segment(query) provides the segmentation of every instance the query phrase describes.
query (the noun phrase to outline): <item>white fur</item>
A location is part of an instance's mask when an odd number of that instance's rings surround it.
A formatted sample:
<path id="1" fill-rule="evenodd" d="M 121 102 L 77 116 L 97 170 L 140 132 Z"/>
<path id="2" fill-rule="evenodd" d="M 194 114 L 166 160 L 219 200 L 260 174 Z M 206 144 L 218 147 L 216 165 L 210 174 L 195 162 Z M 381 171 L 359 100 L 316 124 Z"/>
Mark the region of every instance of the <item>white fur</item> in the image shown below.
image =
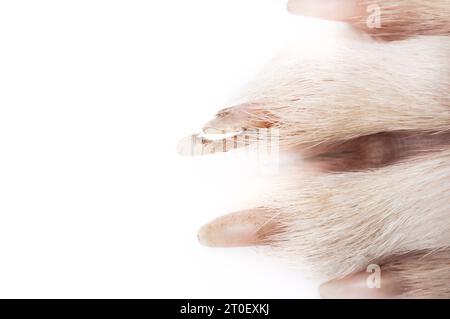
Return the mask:
<path id="1" fill-rule="evenodd" d="M 381 5 L 383 27 L 379 30 L 365 30 L 381 38 L 402 38 L 413 35 L 427 35 L 394 42 L 377 41 L 363 37 L 323 39 L 314 46 L 299 44 L 282 53 L 259 75 L 239 101 L 240 106 L 227 110 L 207 125 L 207 130 L 243 131 L 251 135 L 254 129 L 269 126 L 279 129 L 281 149 L 301 151 L 324 143 L 331 144 L 382 132 L 396 132 L 441 133 L 450 131 L 450 2 L 441 0 L 430 1 L 412 0 L 386 1 L 362 1 L 362 5 L 373 3 Z M 300 168 L 287 168 L 276 189 L 260 204 L 277 225 L 276 230 L 266 239 L 277 251 L 297 262 L 307 263 L 312 271 L 327 279 L 339 278 L 365 269 L 369 263 L 378 262 L 395 277 L 407 297 L 450 297 L 450 151 L 447 143 L 446 150 L 404 158 L 392 165 L 360 171 L 306 176 L 300 172 Z M 351 18 L 351 23 L 364 30 L 364 16 Z M 206 143 L 203 147 L 215 147 Z"/>
<path id="2" fill-rule="evenodd" d="M 264 70 L 241 101 L 245 105 L 255 105 L 271 114 L 263 118 L 280 130 L 282 149 L 313 147 L 318 144 L 348 140 L 356 137 L 390 131 L 445 132 L 450 130 L 450 37 L 430 36 L 395 42 L 378 42 L 361 39 L 330 40 L 326 53 L 317 48 L 292 48 L 273 61 L 269 68 Z M 300 179 L 301 174 L 291 170 L 282 181 L 278 190 L 270 194 L 262 206 L 274 212 L 272 216 L 281 230 L 274 233 L 268 240 L 278 251 L 296 261 L 308 264 L 310 269 L 327 279 L 339 278 L 365 269 L 370 263 L 418 251 L 445 251 L 438 261 L 450 260 L 447 249 L 450 245 L 450 150 L 411 159 L 376 170 L 316 176 Z M 407 264 L 401 262 L 383 264 L 385 268 L 397 273 L 397 277 L 406 290 L 404 296 L 450 297 L 450 283 L 446 280 L 450 275 L 450 265 L 441 264 L 432 265 L 436 258 Z M 433 282 L 422 289 L 419 278 L 425 279 L 424 268 L 440 275 L 430 278 Z M 251 124 L 258 118 L 251 112 L 244 121 Z"/>
<path id="3" fill-rule="evenodd" d="M 273 61 L 267 69 L 263 71 L 240 102 L 258 104 L 263 108 L 270 111 L 275 119 L 279 119 L 275 126 L 280 129 L 282 147 L 290 147 L 295 145 L 308 146 L 330 141 L 340 140 L 387 131 L 405 130 L 424 131 L 445 131 L 450 129 L 450 37 L 422 37 L 406 41 L 388 42 L 363 41 L 359 39 L 327 39 L 328 45 L 323 44 L 322 53 L 318 54 L 321 48 L 302 46 L 292 48 Z"/>
<path id="4" fill-rule="evenodd" d="M 284 179 L 277 193 L 272 193 L 264 207 L 274 212 L 273 219 L 281 224 L 283 231 L 274 234 L 269 241 L 286 255 L 299 260 L 311 262 L 311 269 L 328 279 L 345 276 L 356 271 L 361 271 L 370 263 L 393 254 L 402 254 L 416 250 L 433 250 L 450 246 L 450 220 L 449 215 L 450 195 L 450 150 L 420 159 L 398 164 L 372 171 L 323 175 L 301 178 L 301 172 L 289 172 L 289 177 Z"/>

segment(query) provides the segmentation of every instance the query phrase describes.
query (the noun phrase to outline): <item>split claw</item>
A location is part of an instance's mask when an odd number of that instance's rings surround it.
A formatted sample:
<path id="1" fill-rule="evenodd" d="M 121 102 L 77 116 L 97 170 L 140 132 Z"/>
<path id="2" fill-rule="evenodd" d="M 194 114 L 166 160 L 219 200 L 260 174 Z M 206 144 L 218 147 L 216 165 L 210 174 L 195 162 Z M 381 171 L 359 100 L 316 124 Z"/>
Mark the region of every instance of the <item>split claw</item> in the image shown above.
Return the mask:
<path id="1" fill-rule="evenodd" d="M 208 122 L 203 128 L 201 133 L 189 136 L 180 141 L 178 148 L 178 154 L 185 156 L 192 156 L 213 154 L 219 152 L 227 152 L 231 150 L 250 146 L 256 142 L 262 140 L 269 140 L 271 135 L 270 129 L 276 122 L 273 116 L 266 110 L 255 104 L 244 104 L 239 106 L 224 109 L 219 112 L 214 119 Z"/>

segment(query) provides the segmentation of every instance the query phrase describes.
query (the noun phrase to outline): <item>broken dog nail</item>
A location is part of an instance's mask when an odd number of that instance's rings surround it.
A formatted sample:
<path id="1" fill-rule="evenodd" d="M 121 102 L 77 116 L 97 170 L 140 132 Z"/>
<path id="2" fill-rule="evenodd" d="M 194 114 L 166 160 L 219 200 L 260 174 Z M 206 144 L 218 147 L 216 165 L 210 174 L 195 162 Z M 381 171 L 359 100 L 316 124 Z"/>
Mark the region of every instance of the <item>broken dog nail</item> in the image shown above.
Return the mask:
<path id="1" fill-rule="evenodd" d="M 218 112 L 215 118 L 207 123 L 203 128 L 201 133 L 192 135 L 179 142 L 178 149 L 178 153 L 187 156 L 206 155 L 221 152 L 227 152 L 231 150 L 246 147 L 260 141 L 279 142 L 274 138 L 278 138 L 278 132 L 272 128 L 276 122 L 275 117 L 268 111 L 255 104 L 244 104 L 239 106 L 224 109 Z"/>

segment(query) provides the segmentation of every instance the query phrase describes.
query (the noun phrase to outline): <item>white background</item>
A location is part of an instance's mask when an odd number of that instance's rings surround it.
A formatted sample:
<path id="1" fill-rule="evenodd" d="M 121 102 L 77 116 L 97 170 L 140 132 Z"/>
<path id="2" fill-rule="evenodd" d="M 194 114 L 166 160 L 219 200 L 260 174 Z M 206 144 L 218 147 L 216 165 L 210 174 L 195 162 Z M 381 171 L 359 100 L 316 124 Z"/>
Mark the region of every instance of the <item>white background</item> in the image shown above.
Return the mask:
<path id="1" fill-rule="evenodd" d="M 177 140 L 198 130 L 218 110 L 227 106 L 227 100 L 279 49 L 294 37 L 312 32 L 318 22 L 291 16 L 287 13 L 284 0 L 215 0 L 127 1 L 123 0 L 31 1 L 0 1 L 0 297 L 169 298 L 286 298 L 317 297 L 317 283 L 305 280 L 304 275 L 283 262 L 250 249 L 217 250 L 199 246 L 195 233 L 203 223 L 241 207 L 242 202 L 259 193 L 253 185 L 252 163 L 227 154 L 200 158 L 182 158 L 176 154 Z"/>

